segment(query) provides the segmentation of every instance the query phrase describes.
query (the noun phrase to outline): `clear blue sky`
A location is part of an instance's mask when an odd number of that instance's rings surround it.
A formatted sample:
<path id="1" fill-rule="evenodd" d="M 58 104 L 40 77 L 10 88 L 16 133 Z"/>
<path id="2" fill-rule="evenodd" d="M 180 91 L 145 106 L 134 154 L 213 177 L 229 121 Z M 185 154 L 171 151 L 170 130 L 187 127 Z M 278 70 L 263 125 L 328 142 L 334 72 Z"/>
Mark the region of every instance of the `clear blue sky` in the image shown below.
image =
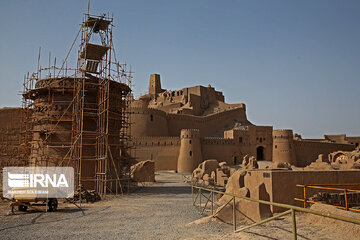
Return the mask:
<path id="1" fill-rule="evenodd" d="M 161 74 L 163 88 L 178 89 L 186 86 L 211 84 L 224 93 L 227 102 L 231 103 L 246 102 L 249 120 L 258 125 L 272 125 L 276 128 L 290 128 L 306 137 L 320 137 L 324 134 L 345 133 L 349 135 L 360 135 L 359 83 L 360 79 L 360 1 L 340 0 L 277 1 L 183 0 L 179 1 L 159 0 L 118 0 L 108 1 L 92 0 L 90 11 L 94 14 L 109 12 L 114 14 L 115 22 L 114 36 L 117 53 L 121 60 L 131 64 L 134 71 L 135 96 L 139 95 L 147 90 L 149 76 L 152 72 Z M 20 94 L 24 73 L 35 71 L 38 48 L 42 47 L 42 64 L 46 66 L 49 52 L 59 60 L 64 58 L 79 28 L 83 13 L 87 11 L 87 0 L 77 1 L 39 1 L 1 0 L 0 5 L 0 101 L 0 106 L 20 106 Z"/>

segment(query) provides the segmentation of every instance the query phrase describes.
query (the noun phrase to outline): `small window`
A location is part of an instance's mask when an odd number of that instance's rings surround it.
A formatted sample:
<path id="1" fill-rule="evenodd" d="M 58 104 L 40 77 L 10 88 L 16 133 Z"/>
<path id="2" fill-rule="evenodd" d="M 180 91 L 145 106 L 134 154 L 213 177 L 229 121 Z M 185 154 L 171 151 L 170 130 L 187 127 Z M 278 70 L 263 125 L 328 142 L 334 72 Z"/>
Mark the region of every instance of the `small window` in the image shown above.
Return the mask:
<path id="1" fill-rule="evenodd" d="M 190 150 L 189 155 L 192 156 L 192 151 L 191 152 Z"/>
<path id="2" fill-rule="evenodd" d="M 262 143 L 262 138 L 260 138 L 260 143 Z"/>
<path id="3" fill-rule="evenodd" d="M 189 144 L 192 144 L 192 140 L 189 140 Z"/>
<path id="4" fill-rule="evenodd" d="M 277 145 L 275 145 L 275 149 L 277 149 Z"/>
<path id="5" fill-rule="evenodd" d="M 289 149 L 293 148 L 292 147 L 290 143 L 289 145 Z"/>
<path id="6" fill-rule="evenodd" d="M 242 137 L 239 137 L 239 143 L 242 143 L 243 141 Z"/>
<path id="7" fill-rule="evenodd" d="M 150 121 L 153 121 L 153 115 L 151 113 L 150 117 Z"/>

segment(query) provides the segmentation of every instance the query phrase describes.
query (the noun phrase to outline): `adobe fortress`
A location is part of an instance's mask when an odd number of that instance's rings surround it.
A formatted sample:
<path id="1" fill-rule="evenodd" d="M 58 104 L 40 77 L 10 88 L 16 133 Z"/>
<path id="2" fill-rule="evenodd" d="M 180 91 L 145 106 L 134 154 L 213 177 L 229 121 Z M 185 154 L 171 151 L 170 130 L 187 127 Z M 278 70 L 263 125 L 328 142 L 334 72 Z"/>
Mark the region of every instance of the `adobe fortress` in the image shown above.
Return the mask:
<path id="1" fill-rule="evenodd" d="M 222 92 L 216 91 L 214 87 L 195 86 L 173 91 L 169 91 L 162 88 L 159 74 L 151 74 L 149 85 L 149 93 L 142 96 L 137 100 L 133 100 L 131 105 L 133 126 L 131 132 L 136 150 L 136 157 L 138 161 L 150 159 L 155 161 L 155 170 L 174 170 L 180 172 L 191 172 L 205 159 L 216 159 L 220 162 L 226 162 L 230 165 L 240 164 L 246 153 L 256 157 L 258 161 L 264 160 L 276 162 L 286 162 L 299 167 L 305 167 L 315 160 L 319 154 L 328 154 L 337 150 L 352 151 L 360 142 L 360 137 L 348 138 L 344 135 L 325 135 L 325 139 L 302 139 L 300 135 L 294 134 L 292 130 L 273 130 L 273 126 L 260 126 L 252 124 L 247 118 L 245 103 L 229 104 L 225 102 L 225 98 Z"/>

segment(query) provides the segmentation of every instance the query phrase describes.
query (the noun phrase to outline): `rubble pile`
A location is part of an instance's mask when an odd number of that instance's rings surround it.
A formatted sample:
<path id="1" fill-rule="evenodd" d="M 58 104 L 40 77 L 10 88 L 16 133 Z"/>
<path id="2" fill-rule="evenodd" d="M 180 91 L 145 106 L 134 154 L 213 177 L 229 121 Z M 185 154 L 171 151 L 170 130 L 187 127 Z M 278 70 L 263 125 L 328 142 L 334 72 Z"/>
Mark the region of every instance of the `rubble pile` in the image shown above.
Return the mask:
<path id="1" fill-rule="evenodd" d="M 267 167 L 265 168 L 272 169 L 288 170 L 292 170 L 292 168 L 290 164 L 286 162 L 275 162 L 269 167 L 271 168 Z"/>
<path id="2" fill-rule="evenodd" d="M 242 163 L 242 169 L 252 170 L 253 169 L 258 169 L 259 167 L 257 161 L 257 159 L 253 156 L 251 156 L 248 154 L 244 156 Z"/>
<path id="3" fill-rule="evenodd" d="M 80 202 L 80 198 L 81 200 L 81 202 L 91 203 L 96 202 L 101 200 L 101 198 L 99 194 L 94 190 L 88 191 L 82 186 L 80 187 L 82 188 L 77 189 L 74 193 L 73 201 L 76 202 Z"/>
<path id="4" fill-rule="evenodd" d="M 144 160 L 146 161 L 142 161 L 132 166 L 131 165 L 130 171 L 131 179 L 136 182 L 155 182 L 155 162 L 151 160 Z"/>
<path id="5" fill-rule="evenodd" d="M 209 159 L 211 160 L 206 160 L 200 164 L 199 165 L 193 172 L 192 175 L 193 182 L 200 183 L 198 184 L 203 184 L 206 186 L 212 185 L 212 186 L 216 185 L 225 186 L 230 176 L 232 171 L 230 167 L 228 166 L 226 162 L 221 162 L 220 164 L 217 160 L 213 159 Z"/>
<path id="6" fill-rule="evenodd" d="M 338 151 L 328 154 L 327 156 L 323 154 L 320 154 L 315 162 L 313 162 L 304 169 L 309 170 L 341 170 L 360 169 L 360 149 L 358 148 L 355 150 L 350 152 L 344 151 Z"/>

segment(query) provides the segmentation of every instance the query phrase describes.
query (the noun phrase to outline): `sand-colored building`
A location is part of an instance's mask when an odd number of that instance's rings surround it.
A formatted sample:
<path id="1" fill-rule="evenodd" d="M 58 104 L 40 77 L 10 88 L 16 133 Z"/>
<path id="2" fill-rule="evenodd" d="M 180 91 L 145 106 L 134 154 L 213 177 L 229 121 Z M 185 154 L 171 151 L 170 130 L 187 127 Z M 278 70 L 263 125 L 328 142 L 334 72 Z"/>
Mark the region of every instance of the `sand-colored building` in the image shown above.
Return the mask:
<path id="1" fill-rule="evenodd" d="M 138 161 L 150 159 L 155 161 L 155 170 L 177 170 L 181 172 L 191 172 L 203 159 L 215 159 L 226 162 L 231 165 L 241 163 L 243 157 L 247 154 L 253 155 L 259 160 L 265 160 L 279 162 L 287 162 L 297 166 L 303 167 L 316 160 L 319 153 L 327 154 L 334 151 L 341 150 L 349 151 L 354 149 L 355 144 L 348 142 L 322 139 L 304 140 L 298 135 L 294 135 L 293 130 L 273 130 L 273 126 L 260 126 L 252 124 L 247 118 L 245 103 L 233 104 L 225 103 L 225 98 L 222 92 L 216 91 L 214 87 L 195 86 L 173 91 L 169 91 L 162 88 L 159 74 L 151 74 L 149 85 L 149 93 L 132 102 L 132 135 L 136 151 L 136 157 Z"/>
<path id="2" fill-rule="evenodd" d="M 150 75 L 149 93 L 132 102 L 131 108 L 133 125 L 131 129 L 131 133 L 136 150 L 135 154 L 138 161 L 151 159 L 155 161 L 155 170 L 173 170 L 183 172 L 187 172 L 196 167 L 198 163 L 206 159 L 215 159 L 226 162 L 230 165 L 240 164 L 246 153 L 254 156 L 259 160 L 265 160 L 277 162 L 287 162 L 300 167 L 304 167 L 316 160 L 319 154 L 328 154 L 337 150 L 352 151 L 360 142 L 360 137 L 349 137 L 345 135 L 324 135 L 324 139 L 302 139 L 300 135 L 294 134 L 292 130 L 273 130 L 273 126 L 263 126 L 255 125 L 247 119 L 245 103 L 231 104 L 226 103 L 223 93 L 210 86 L 199 86 L 189 87 L 174 91 L 165 90 L 161 86 L 160 75 L 154 74 Z M 4 166 L 13 161 L 15 156 L 19 159 L 19 148 L 22 117 L 22 108 L 5 108 L 0 110 L 0 158 L 0 162 Z"/>

